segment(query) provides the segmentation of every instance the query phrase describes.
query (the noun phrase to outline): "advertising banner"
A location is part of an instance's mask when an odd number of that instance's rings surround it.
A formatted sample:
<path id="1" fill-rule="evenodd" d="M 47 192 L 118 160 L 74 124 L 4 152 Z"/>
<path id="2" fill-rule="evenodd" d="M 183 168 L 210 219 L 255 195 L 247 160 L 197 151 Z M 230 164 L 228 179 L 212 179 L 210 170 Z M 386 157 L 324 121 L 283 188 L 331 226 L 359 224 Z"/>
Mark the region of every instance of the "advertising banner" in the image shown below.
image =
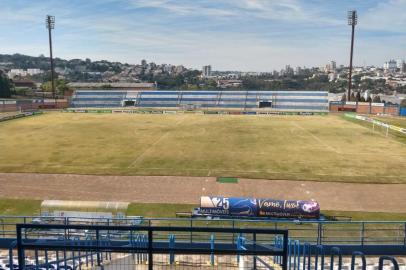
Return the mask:
<path id="1" fill-rule="evenodd" d="M 259 216 L 262 217 L 287 217 L 285 218 L 295 217 L 318 218 L 320 213 L 320 207 L 318 203 L 314 201 L 303 201 L 299 200 L 297 201 L 265 199 L 258 199 L 259 205 Z"/>
<path id="2" fill-rule="evenodd" d="M 202 196 L 200 203 L 200 210 L 201 214 L 221 215 L 242 216 L 256 216 L 258 211 L 256 200 L 251 198 L 240 198 L 208 196 Z"/>

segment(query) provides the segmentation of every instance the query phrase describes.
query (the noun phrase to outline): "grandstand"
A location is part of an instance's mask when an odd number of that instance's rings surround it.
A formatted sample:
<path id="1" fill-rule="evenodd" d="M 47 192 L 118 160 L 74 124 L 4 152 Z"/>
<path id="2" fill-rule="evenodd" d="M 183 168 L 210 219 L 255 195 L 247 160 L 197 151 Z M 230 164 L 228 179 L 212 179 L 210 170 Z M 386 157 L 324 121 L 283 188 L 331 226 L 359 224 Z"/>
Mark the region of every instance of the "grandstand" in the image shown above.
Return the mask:
<path id="1" fill-rule="evenodd" d="M 182 91 L 178 90 L 168 91 L 129 91 L 107 90 L 76 90 L 71 101 L 71 106 L 77 108 L 86 108 L 93 107 L 97 108 L 116 107 L 166 108 L 200 108 L 204 109 L 213 108 L 246 110 L 253 110 L 264 109 L 280 111 L 323 112 L 327 112 L 329 108 L 328 101 L 328 92 L 316 91 L 206 91 Z"/>

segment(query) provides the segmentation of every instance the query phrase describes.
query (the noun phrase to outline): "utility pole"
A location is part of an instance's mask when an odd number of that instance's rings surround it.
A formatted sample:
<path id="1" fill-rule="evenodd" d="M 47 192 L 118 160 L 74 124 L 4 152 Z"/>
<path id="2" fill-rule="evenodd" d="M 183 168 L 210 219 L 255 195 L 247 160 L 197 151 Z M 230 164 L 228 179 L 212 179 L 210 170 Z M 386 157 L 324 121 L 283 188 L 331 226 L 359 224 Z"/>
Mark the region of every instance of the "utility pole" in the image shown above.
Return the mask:
<path id="1" fill-rule="evenodd" d="M 352 28 L 351 45 L 350 59 L 349 76 L 348 90 L 347 97 L 347 101 L 350 101 L 351 90 L 352 84 L 352 74 L 353 62 L 353 58 L 354 38 L 355 26 L 357 23 L 357 11 L 355 10 L 351 10 L 353 11 L 348 11 L 348 26 L 349 24 Z"/>
<path id="2" fill-rule="evenodd" d="M 55 25 L 55 17 L 50 15 L 47 15 L 46 18 L 46 28 L 48 29 L 49 39 L 50 58 L 51 70 L 51 77 L 52 93 L 53 99 L 56 99 L 55 83 L 54 78 L 54 65 L 53 61 L 52 42 L 52 29 L 54 29 Z"/>

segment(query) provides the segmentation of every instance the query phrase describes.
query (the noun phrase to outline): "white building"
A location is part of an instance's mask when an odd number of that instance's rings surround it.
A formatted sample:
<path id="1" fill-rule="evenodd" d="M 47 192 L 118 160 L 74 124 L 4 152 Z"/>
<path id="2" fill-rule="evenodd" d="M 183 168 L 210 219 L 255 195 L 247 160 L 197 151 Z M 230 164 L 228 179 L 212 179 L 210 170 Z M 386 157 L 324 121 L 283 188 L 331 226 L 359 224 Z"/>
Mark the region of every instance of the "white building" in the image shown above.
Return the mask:
<path id="1" fill-rule="evenodd" d="M 42 72 L 42 70 L 34 68 L 30 68 L 32 69 L 27 69 L 27 74 L 31 75 L 31 76 L 39 74 L 43 73 Z"/>
<path id="2" fill-rule="evenodd" d="M 328 77 L 330 82 L 334 81 L 338 78 L 338 74 L 334 72 L 330 73 L 329 72 Z"/>
<path id="3" fill-rule="evenodd" d="M 397 67 L 397 63 L 396 61 L 392 59 L 392 60 L 389 61 L 384 63 L 384 67 L 385 71 L 393 72 L 396 71 Z"/>
<path id="4" fill-rule="evenodd" d="M 401 69 L 405 63 L 403 60 L 399 59 L 397 61 L 396 59 L 396 64 L 398 69 Z"/>
<path id="5" fill-rule="evenodd" d="M 7 73 L 9 74 L 7 74 L 9 78 L 14 78 L 16 76 L 27 76 L 27 72 L 25 70 L 21 69 L 12 69 Z"/>
<path id="6" fill-rule="evenodd" d="M 330 63 L 325 65 L 324 70 L 325 73 L 335 72 L 337 68 L 336 63 L 335 61 L 330 61 Z"/>
<path id="7" fill-rule="evenodd" d="M 211 76 L 212 68 L 211 70 L 211 65 L 206 65 L 208 66 L 203 66 L 202 71 L 203 72 L 202 76 L 205 77 L 209 77 Z"/>
<path id="8" fill-rule="evenodd" d="M 28 70 L 20 69 L 12 69 L 7 73 L 8 77 L 12 79 L 13 78 L 17 76 L 19 76 L 24 77 L 29 75 L 31 76 L 43 73 L 43 71 L 42 70 L 33 68 L 34 69 L 26 69 Z"/>
<path id="9" fill-rule="evenodd" d="M 302 73 L 302 68 L 298 66 L 298 68 L 297 66 L 294 72 L 294 75 L 301 75 Z"/>

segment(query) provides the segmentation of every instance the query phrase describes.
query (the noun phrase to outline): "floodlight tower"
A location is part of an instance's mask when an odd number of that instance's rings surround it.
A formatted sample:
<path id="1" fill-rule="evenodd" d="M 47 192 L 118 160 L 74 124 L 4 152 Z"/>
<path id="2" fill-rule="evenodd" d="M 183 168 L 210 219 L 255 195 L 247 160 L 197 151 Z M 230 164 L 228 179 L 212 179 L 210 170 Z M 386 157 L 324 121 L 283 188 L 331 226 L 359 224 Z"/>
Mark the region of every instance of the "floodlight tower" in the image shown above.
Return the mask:
<path id="1" fill-rule="evenodd" d="M 348 26 L 349 24 L 352 28 L 351 45 L 350 59 L 349 76 L 348 90 L 347 97 L 347 101 L 351 100 L 350 99 L 352 83 L 352 74 L 353 62 L 353 58 L 354 38 L 355 26 L 357 23 L 357 11 L 355 10 L 351 10 L 353 11 L 348 11 Z"/>
<path id="2" fill-rule="evenodd" d="M 46 28 L 48 29 L 49 39 L 50 58 L 51 70 L 51 79 L 52 91 L 52 95 L 54 99 L 56 98 L 55 93 L 54 71 L 53 55 L 52 50 L 52 37 L 51 33 L 55 26 L 55 17 L 50 15 L 47 15 L 46 18 Z"/>

